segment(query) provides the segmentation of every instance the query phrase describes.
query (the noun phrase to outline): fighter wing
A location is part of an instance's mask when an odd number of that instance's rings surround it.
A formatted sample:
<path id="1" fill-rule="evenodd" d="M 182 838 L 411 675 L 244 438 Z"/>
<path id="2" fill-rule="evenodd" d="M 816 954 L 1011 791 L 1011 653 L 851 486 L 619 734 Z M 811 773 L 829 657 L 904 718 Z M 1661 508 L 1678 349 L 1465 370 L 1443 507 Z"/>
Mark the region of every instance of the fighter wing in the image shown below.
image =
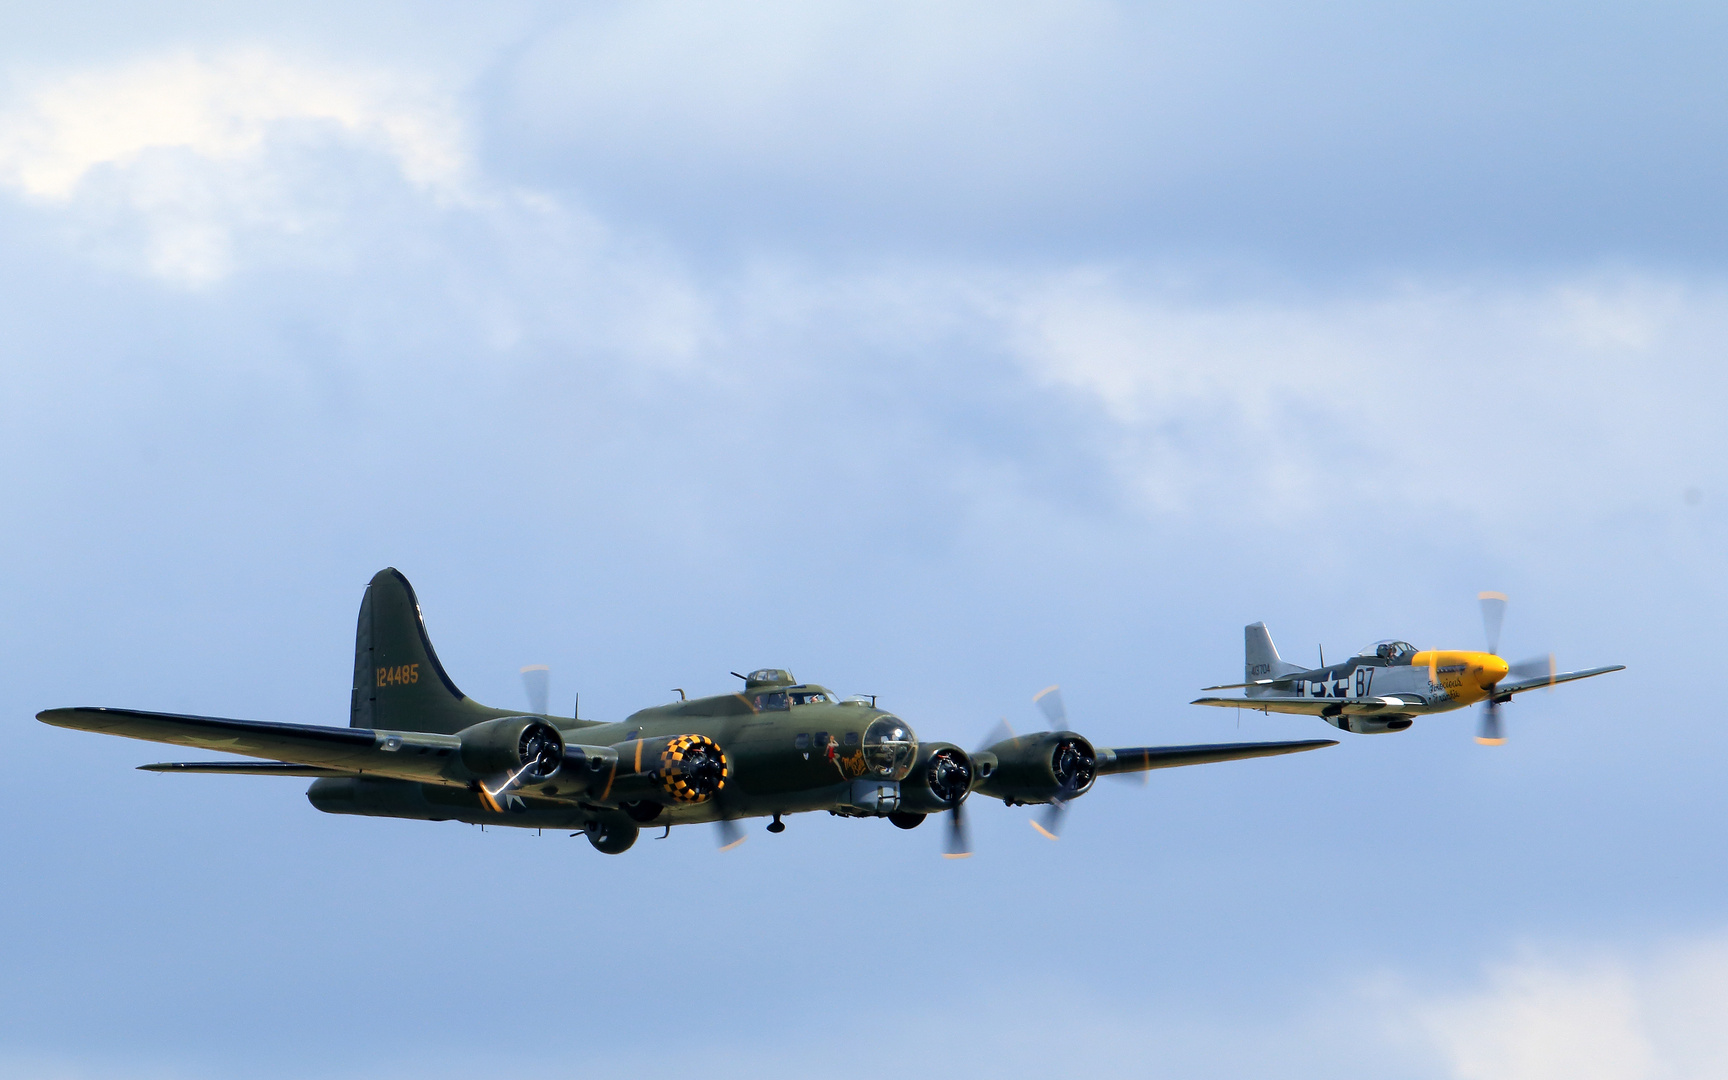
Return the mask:
<path id="1" fill-rule="evenodd" d="M 1386 696 L 1365 698 L 1266 697 L 1245 698 L 1227 697 L 1206 697 L 1194 700 L 1191 704 L 1221 707 L 1236 707 L 1260 711 L 1319 716 L 1397 714 L 1416 714 L 1430 711 L 1430 707 L 1424 703 L 1399 697 Z"/>
<path id="2" fill-rule="evenodd" d="M 1535 689 L 1550 687 L 1557 684 L 1582 679 L 1625 669 L 1625 665 L 1613 665 L 1571 672 L 1545 674 L 1512 682 L 1503 681 L 1496 687 L 1494 696 L 1498 700 L 1503 700 L 1512 695 Z"/>
<path id="3" fill-rule="evenodd" d="M 453 736 L 416 733 L 386 733 L 364 728 L 342 728 L 92 707 L 49 709 L 36 715 L 41 722 L 63 727 L 269 759 L 304 766 L 319 766 L 347 773 L 363 771 L 394 775 L 436 774 L 461 743 Z"/>
<path id="4" fill-rule="evenodd" d="M 1138 772 L 1154 769 L 1293 753 L 1338 745 L 1336 740 L 1301 740 L 1297 741 L 1217 744 L 1160 747 L 1130 747 L 1097 750 L 1096 770 L 1102 775 Z"/>

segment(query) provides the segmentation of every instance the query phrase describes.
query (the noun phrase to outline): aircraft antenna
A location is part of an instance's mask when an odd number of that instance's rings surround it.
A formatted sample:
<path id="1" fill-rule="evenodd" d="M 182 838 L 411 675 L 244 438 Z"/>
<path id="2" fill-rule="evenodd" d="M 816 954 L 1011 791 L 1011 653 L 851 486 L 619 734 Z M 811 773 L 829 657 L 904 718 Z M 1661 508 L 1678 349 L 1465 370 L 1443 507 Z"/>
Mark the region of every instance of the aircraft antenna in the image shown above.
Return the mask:
<path id="1" fill-rule="evenodd" d="M 1324 658 L 1323 644 L 1318 646 L 1319 650 L 1319 666 L 1323 669 L 1326 665 Z"/>

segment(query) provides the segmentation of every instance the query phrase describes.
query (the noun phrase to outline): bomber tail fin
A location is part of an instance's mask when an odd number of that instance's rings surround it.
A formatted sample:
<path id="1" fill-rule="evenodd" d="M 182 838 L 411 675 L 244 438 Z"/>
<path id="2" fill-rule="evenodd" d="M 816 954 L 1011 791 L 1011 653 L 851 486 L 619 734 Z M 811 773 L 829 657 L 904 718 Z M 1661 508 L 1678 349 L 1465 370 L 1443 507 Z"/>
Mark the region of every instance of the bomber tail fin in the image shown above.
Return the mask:
<path id="1" fill-rule="evenodd" d="M 480 705 L 465 696 L 445 672 L 429 640 L 414 590 L 404 575 L 392 567 L 378 572 L 368 585 L 359 612 L 351 709 L 351 727 L 452 734 L 479 721 L 512 714 Z"/>
<path id="2" fill-rule="evenodd" d="M 1282 661 L 1264 623 L 1259 622 L 1245 626 L 1245 665 L 1244 682 L 1249 683 L 1304 670 L 1302 665 Z M 1275 693 L 1272 687 L 1248 685 L 1245 692 L 1247 696 L 1260 696 Z"/>

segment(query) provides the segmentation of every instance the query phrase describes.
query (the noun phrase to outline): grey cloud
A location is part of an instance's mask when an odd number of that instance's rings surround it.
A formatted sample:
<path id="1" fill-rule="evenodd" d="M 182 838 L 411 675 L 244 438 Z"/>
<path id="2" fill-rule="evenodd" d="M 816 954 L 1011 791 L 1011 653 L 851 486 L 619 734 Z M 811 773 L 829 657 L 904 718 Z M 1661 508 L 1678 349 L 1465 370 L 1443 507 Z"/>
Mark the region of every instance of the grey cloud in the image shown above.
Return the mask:
<path id="1" fill-rule="evenodd" d="M 1028 3 L 961 7 L 795 6 L 723 12 L 658 5 L 589 8 L 538 41 L 496 85 L 494 151 L 522 176 L 585 190 L 611 211 L 731 249 L 755 246 L 983 250 L 1009 256 L 1163 251 L 1245 254 L 1308 267 L 1445 266 L 1485 259 L 1535 265 L 1610 255 L 1715 263 L 1722 240 L 1713 194 L 1723 179 L 1722 17 L 1709 7 L 1598 6 L 1561 12 L 1545 6 L 1214 5 L 1199 9 Z"/>

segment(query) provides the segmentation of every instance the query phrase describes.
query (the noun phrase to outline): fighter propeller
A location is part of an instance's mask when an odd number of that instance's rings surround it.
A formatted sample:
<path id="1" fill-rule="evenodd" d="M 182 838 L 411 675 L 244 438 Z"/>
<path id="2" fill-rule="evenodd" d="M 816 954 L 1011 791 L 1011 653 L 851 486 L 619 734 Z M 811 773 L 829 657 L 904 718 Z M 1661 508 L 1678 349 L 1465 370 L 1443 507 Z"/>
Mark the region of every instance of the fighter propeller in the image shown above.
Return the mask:
<path id="1" fill-rule="evenodd" d="M 1483 704 L 1476 740 L 1493 746 L 1505 742 L 1505 729 L 1498 708 L 1519 694 L 1623 670 L 1625 665 L 1610 665 L 1570 671 L 1557 670 L 1552 654 L 1509 664 L 1498 654 L 1507 601 L 1504 593 L 1479 593 L 1487 650 L 1419 649 L 1406 640 L 1377 640 L 1344 661 L 1311 668 L 1281 658 L 1263 621 L 1244 626 L 1244 677 L 1241 682 L 1208 687 L 1204 690 L 1243 690 L 1242 696 L 1207 696 L 1196 699 L 1193 704 L 1262 712 L 1316 716 L 1341 729 L 1355 734 L 1380 734 L 1407 731 L 1420 718 Z"/>
<path id="2" fill-rule="evenodd" d="M 1503 745 L 1506 741 L 1504 726 L 1499 710 L 1510 697 L 1495 693 L 1500 681 L 1510 680 L 1520 682 L 1545 676 L 1552 680 L 1556 673 L 1555 656 L 1550 653 L 1507 665 L 1507 674 L 1490 687 L 1476 738 L 1477 742 L 1484 745 Z M 1491 655 L 1498 656 L 1500 635 L 1508 602 L 1506 594 L 1484 590 L 1479 594 L 1487 651 Z"/>

